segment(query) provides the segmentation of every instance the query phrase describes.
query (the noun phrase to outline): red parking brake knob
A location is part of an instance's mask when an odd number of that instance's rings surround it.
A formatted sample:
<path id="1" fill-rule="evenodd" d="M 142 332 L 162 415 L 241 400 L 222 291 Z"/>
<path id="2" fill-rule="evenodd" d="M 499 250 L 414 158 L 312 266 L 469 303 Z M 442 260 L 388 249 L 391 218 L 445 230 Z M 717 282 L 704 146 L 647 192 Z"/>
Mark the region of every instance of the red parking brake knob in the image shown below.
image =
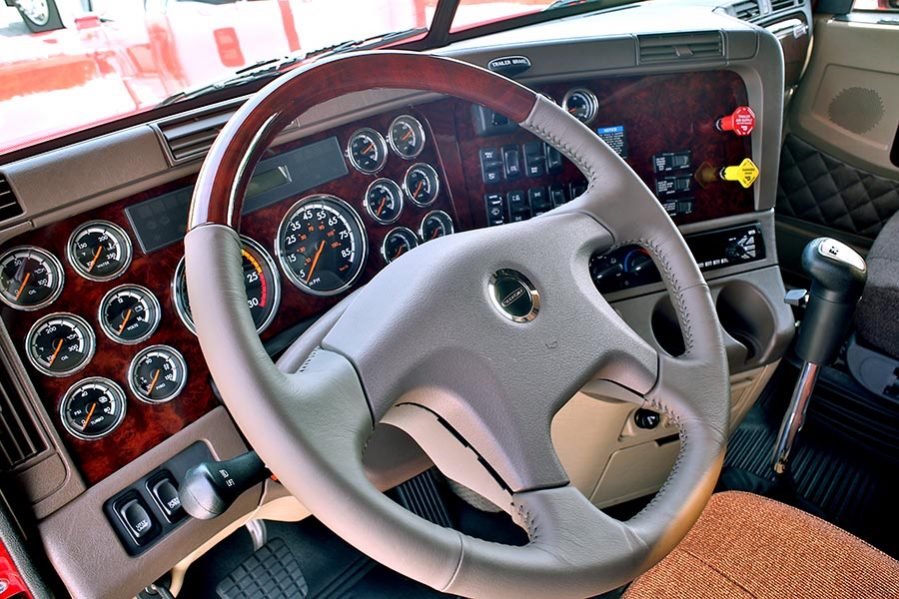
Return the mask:
<path id="1" fill-rule="evenodd" d="M 732 131 L 739 136 L 745 136 L 750 134 L 754 128 L 756 120 L 755 115 L 751 108 L 747 106 L 739 106 L 731 115 L 720 118 L 716 123 L 716 128 L 721 131 Z"/>

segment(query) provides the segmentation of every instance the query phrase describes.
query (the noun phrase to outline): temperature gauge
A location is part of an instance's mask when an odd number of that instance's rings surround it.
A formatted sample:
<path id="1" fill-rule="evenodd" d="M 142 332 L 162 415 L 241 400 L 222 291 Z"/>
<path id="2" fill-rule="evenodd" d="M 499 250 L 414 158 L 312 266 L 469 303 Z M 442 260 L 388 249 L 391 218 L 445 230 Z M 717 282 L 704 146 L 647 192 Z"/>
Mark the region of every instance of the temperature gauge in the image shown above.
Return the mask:
<path id="1" fill-rule="evenodd" d="M 130 239 L 123 229 L 111 222 L 105 221 L 92 221 L 82 225 L 72 233 L 67 246 L 68 259 L 76 272 L 88 280 L 105 281 L 113 279 L 123 274 L 131 262 L 132 250 Z"/>
<path id="2" fill-rule="evenodd" d="M 70 375 L 84 368 L 89 362 L 94 354 L 96 342 L 94 333 L 89 324 L 81 317 L 68 313 L 55 313 L 44 317 L 37 321 L 28 332 L 25 343 L 29 360 L 36 369 L 49 376 L 62 377 Z"/>
<path id="3" fill-rule="evenodd" d="M 390 126 L 388 138 L 390 146 L 398 155 L 407 160 L 412 160 L 420 154 L 424 147 L 426 139 L 424 128 L 420 122 L 414 117 L 410 115 L 402 115 L 393 120 Z"/>
<path id="4" fill-rule="evenodd" d="M 434 168 L 427 164 L 423 163 L 418 163 L 411 166 L 407 171 L 404 177 L 403 186 L 408 196 L 413 203 L 421 207 L 429 206 L 435 201 L 439 192 L 440 181 L 437 173 Z"/>
<path id="5" fill-rule="evenodd" d="M 376 180 L 370 184 L 366 193 L 365 204 L 366 212 L 377 222 L 381 224 L 391 224 L 399 218 L 403 208 L 403 192 L 395 182 L 389 179 L 382 178 Z"/>
<path id="6" fill-rule="evenodd" d="M 182 355 L 172 347 L 164 345 L 156 345 L 144 349 L 135 356 L 130 365 L 128 375 L 129 386 L 136 397 L 142 401 L 150 403 L 162 403 L 172 400 L 180 394 L 187 381 L 187 368 L 186 363 Z"/>
<path id="7" fill-rule="evenodd" d="M 128 284 L 117 287 L 109 291 L 102 300 L 100 305 L 98 319 L 104 332 L 114 341 L 125 344 L 137 344 L 151 336 L 158 326 L 161 319 L 161 312 L 160 305 L 156 297 L 147 289 L 141 286 Z"/>
<path id="8" fill-rule="evenodd" d="M 567 112 L 583 123 L 589 123 L 595 118 L 598 108 L 598 100 L 594 93 L 584 88 L 577 88 L 568 91 L 564 96 L 562 106 Z"/>
<path id="9" fill-rule="evenodd" d="M 359 171 L 366 174 L 374 174 L 383 168 L 387 159 L 387 145 L 382 135 L 373 129 L 369 128 L 362 128 L 353 133 L 347 146 L 347 154 L 352 165 Z"/>
<path id="10" fill-rule="evenodd" d="M 111 380 L 101 377 L 91 377 L 78 382 L 67 391 L 60 404 L 60 418 L 66 430 L 78 439 L 89 440 L 98 439 L 107 435 L 120 425 L 124 418 L 127 406 L 125 394 L 119 386 Z"/>
<path id="11" fill-rule="evenodd" d="M 393 229 L 385 236 L 381 249 L 381 254 L 384 261 L 388 264 L 418 246 L 418 239 L 413 231 L 405 227 L 398 227 Z"/>
<path id="12" fill-rule="evenodd" d="M 22 246 L 10 250 L 0 257 L 0 300 L 18 310 L 33 311 L 44 307 L 56 300 L 62 291 L 64 280 L 64 275 L 61 264 L 55 256 L 45 250 L 32 246 Z"/>
<path id="13" fill-rule="evenodd" d="M 454 230 L 453 222 L 450 216 L 446 212 L 439 210 L 434 210 L 425 215 L 419 227 L 419 235 L 422 241 L 425 242 L 452 234 Z"/>

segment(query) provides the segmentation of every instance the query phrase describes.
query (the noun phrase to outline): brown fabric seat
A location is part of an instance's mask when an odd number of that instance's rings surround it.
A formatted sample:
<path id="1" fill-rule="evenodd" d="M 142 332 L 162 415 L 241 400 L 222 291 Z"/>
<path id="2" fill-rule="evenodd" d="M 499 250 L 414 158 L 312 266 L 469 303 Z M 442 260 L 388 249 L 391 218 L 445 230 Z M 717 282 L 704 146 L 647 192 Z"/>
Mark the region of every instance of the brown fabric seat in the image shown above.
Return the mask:
<path id="1" fill-rule="evenodd" d="M 671 554 L 634 582 L 625 594 L 623 599 L 767 599 L 836 598 L 857 599 L 899 598 L 899 562 L 850 534 L 818 518 L 789 506 L 760 496 L 741 492 L 726 492 L 714 495 L 696 525 Z"/>

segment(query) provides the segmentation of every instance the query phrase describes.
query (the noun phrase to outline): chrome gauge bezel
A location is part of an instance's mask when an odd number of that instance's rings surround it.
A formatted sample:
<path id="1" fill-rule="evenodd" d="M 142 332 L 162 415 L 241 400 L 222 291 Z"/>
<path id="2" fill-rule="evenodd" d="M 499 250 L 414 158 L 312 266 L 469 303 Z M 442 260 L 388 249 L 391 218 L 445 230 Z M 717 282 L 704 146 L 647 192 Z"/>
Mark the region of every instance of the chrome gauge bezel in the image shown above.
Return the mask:
<path id="1" fill-rule="evenodd" d="M 404 208 L 404 191 L 401 186 L 391 179 L 387 178 L 378 178 L 371 182 L 366 190 L 364 200 L 364 207 L 368 215 L 377 223 L 383 225 L 389 225 L 395 223 L 400 217 Z M 395 192 L 395 199 L 398 203 L 396 214 L 393 219 L 384 219 L 376 215 L 375 211 L 371 207 L 369 201 L 369 195 L 374 187 L 378 185 L 385 185 L 391 187 L 393 192 Z"/>
<path id="2" fill-rule="evenodd" d="M 423 124 L 414 116 L 410 114 L 404 114 L 398 116 L 392 120 L 388 129 L 388 133 L 387 140 L 390 147 L 397 155 L 406 160 L 413 160 L 421 154 L 427 141 L 427 136 Z M 410 126 L 415 129 L 421 140 L 417 151 L 411 154 L 406 154 L 400 151 L 393 137 L 393 131 L 395 126 L 398 122 L 404 120 L 409 121 Z"/>
<path id="3" fill-rule="evenodd" d="M 448 231 L 442 237 L 450 235 L 455 232 L 453 219 L 448 213 L 442 210 L 433 210 L 424 215 L 419 225 L 418 232 L 419 238 L 422 244 L 433 240 L 425 239 L 424 232 L 424 226 L 426 221 L 433 216 L 441 216 L 445 217 L 448 227 Z"/>
<path id="4" fill-rule="evenodd" d="M 129 269 L 133 256 L 133 247 L 130 238 L 124 229 L 111 221 L 103 220 L 93 220 L 84 223 L 76 228 L 69 237 L 66 247 L 66 256 L 67 260 L 77 274 L 88 280 L 99 282 L 110 281 L 122 276 Z M 122 249 L 123 254 L 120 269 L 114 273 L 103 276 L 96 276 L 87 271 L 76 258 L 73 251 L 73 244 L 79 235 L 89 228 L 101 226 L 113 232 Z"/>
<path id="5" fill-rule="evenodd" d="M 408 234 L 414 244 L 410 251 L 419 245 L 419 239 L 415 232 L 408 228 L 400 226 L 392 229 L 386 234 L 381 244 L 380 253 L 382 258 L 386 264 L 390 264 L 393 260 L 388 257 L 387 250 L 387 241 L 392 236 L 399 233 Z"/>
<path id="6" fill-rule="evenodd" d="M 61 262 L 54 254 L 49 251 L 39 247 L 31 245 L 23 245 L 9 249 L 0 256 L 0 267 L 6 261 L 9 256 L 21 251 L 28 251 L 39 254 L 55 269 L 57 276 L 58 282 L 48 298 L 37 304 L 26 306 L 8 300 L 4 294 L 0 293 L 0 301 L 14 309 L 27 312 L 33 312 L 44 308 L 50 305 L 58 299 L 63 290 L 65 282 L 65 273 Z"/>
<path id="7" fill-rule="evenodd" d="M 569 108 L 568 104 L 571 97 L 576 94 L 580 94 L 584 95 L 588 102 L 589 113 L 589 117 L 584 120 L 576 119 L 583 123 L 587 124 L 591 123 L 595 118 L 598 112 L 599 102 L 597 97 L 591 90 L 581 87 L 569 89 L 563 97 L 562 108 L 567 112 L 569 112 Z"/>
<path id="8" fill-rule="evenodd" d="M 33 324 L 26 336 L 25 345 L 26 354 L 32 366 L 44 375 L 56 378 L 62 378 L 70 376 L 84 369 L 91 362 L 96 350 L 96 336 L 91 326 L 84 318 L 69 312 L 55 312 L 42 317 Z M 75 322 L 76 326 L 80 326 L 85 331 L 85 342 L 87 346 L 83 363 L 73 368 L 63 371 L 53 371 L 42 365 L 32 351 L 32 342 L 39 329 L 48 322 L 57 319 L 67 319 Z"/>
<path id="9" fill-rule="evenodd" d="M 108 378 L 100 376 L 93 376 L 76 381 L 64 394 L 59 406 L 58 414 L 63 426 L 68 433 L 81 440 L 90 441 L 98 440 L 106 437 L 116 430 L 123 422 L 127 412 L 127 396 L 121 387 L 115 382 Z M 111 428 L 98 435 L 88 435 L 74 429 L 66 415 L 66 409 L 74 392 L 80 388 L 90 384 L 101 384 L 106 386 L 111 393 L 115 395 L 121 406 L 120 410 Z"/>
<path id="10" fill-rule="evenodd" d="M 127 379 L 130 391 L 138 400 L 151 405 L 158 405 L 170 402 L 175 399 L 181 394 L 187 383 L 188 377 L 188 370 L 186 362 L 183 356 L 178 350 L 171 346 L 163 344 L 157 344 L 145 348 L 138 352 L 131 361 L 127 374 Z M 165 352 L 177 363 L 183 374 L 179 383 L 175 391 L 168 398 L 160 400 L 153 399 L 138 388 L 134 380 L 138 364 L 149 354 L 156 352 Z"/>
<path id="11" fill-rule="evenodd" d="M 370 127 L 364 127 L 354 131 L 350 136 L 346 144 L 345 153 L 347 158 L 351 164 L 358 172 L 369 175 L 375 174 L 382 170 L 386 165 L 388 157 L 388 145 L 383 135 L 376 130 Z M 354 140 L 362 133 L 369 135 L 377 145 L 381 152 L 381 159 L 378 164 L 374 169 L 367 169 L 358 164 L 353 154 L 352 147 Z"/>
<path id="12" fill-rule="evenodd" d="M 402 187 L 410 201 L 415 205 L 419 207 L 427 207 L 433 204 L 437 199 L 439 195 L 441 187 L 440 177 L 436 169 L 428 163 L 420 162 L 411 165 L 404 174 Z M 433 196 L 429 202 L 419 202 L 413 197 L 412 192 L 409 188 L 408 181 L 410 174 L 417 169 L 423 169 L 429 171 L 433 178 L 435 185 Z"/>
<path id="13" fill-rule="evenodd" d="M 146 287 L 139 285 L 129 283 L 120 285 L 109 290 L 102 298 L 98 309 L 97 317 L 101 330 L 112 340 L 117 343 L 124 345 L 135 345 L 141 343 L 153 335 L 158 329 L 162 320 L 162 312 L 160 303 L 157 297 Z M 114 331 L 110 329 L 104 315 L 108 303 L 114 295 L 125 290 L 135 290 L 144 294 L 148 300 L 153 306 L 156 312 L 156 317 L 150 330 L 140 337 L 133 340 L 122 340 Z"/>
<path id="14" fill-rule="evenodd" d="M 368 237 L 367 230 L 359 213 L 347 202 L 336 196 L 328 194 L 314 194 L 300 199 L 291 206 L 286 212 L 280 223 L 274 243 L 274 248 L 281 270 L 290 282 L 302 292 L 321 297 L 329 297 L 341 294 L 352 287 L 365 270 L 366 263 L 368 258 Z M 360 257 L 359 266 L 356 273 L 342 286 L 333 290 L 325 291 L 319 291 L 311 288 L 295 274 L 286 262 L 281 243 L 287 224 L 304 205 L 313 202 L 328 202 L 336 204 L 348 212 L 360 231 Z"/>

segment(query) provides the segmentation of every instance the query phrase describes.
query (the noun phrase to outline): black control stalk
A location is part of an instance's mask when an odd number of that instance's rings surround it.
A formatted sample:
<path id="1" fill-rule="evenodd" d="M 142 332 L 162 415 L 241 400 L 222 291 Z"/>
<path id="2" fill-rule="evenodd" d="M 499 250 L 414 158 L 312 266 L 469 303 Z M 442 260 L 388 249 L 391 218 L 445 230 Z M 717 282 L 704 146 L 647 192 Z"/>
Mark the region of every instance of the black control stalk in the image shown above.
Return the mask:
<path id="1" fill-rule="evenodd" d="M 204 462 L 188 470 L 181 485 L 179 493 L 183 509 L 193 517 L 205 520 L 214 518 L 225 512 L 241 494 L 269 477 L 270 473 L 254 450 L 229 460 Z"/>

